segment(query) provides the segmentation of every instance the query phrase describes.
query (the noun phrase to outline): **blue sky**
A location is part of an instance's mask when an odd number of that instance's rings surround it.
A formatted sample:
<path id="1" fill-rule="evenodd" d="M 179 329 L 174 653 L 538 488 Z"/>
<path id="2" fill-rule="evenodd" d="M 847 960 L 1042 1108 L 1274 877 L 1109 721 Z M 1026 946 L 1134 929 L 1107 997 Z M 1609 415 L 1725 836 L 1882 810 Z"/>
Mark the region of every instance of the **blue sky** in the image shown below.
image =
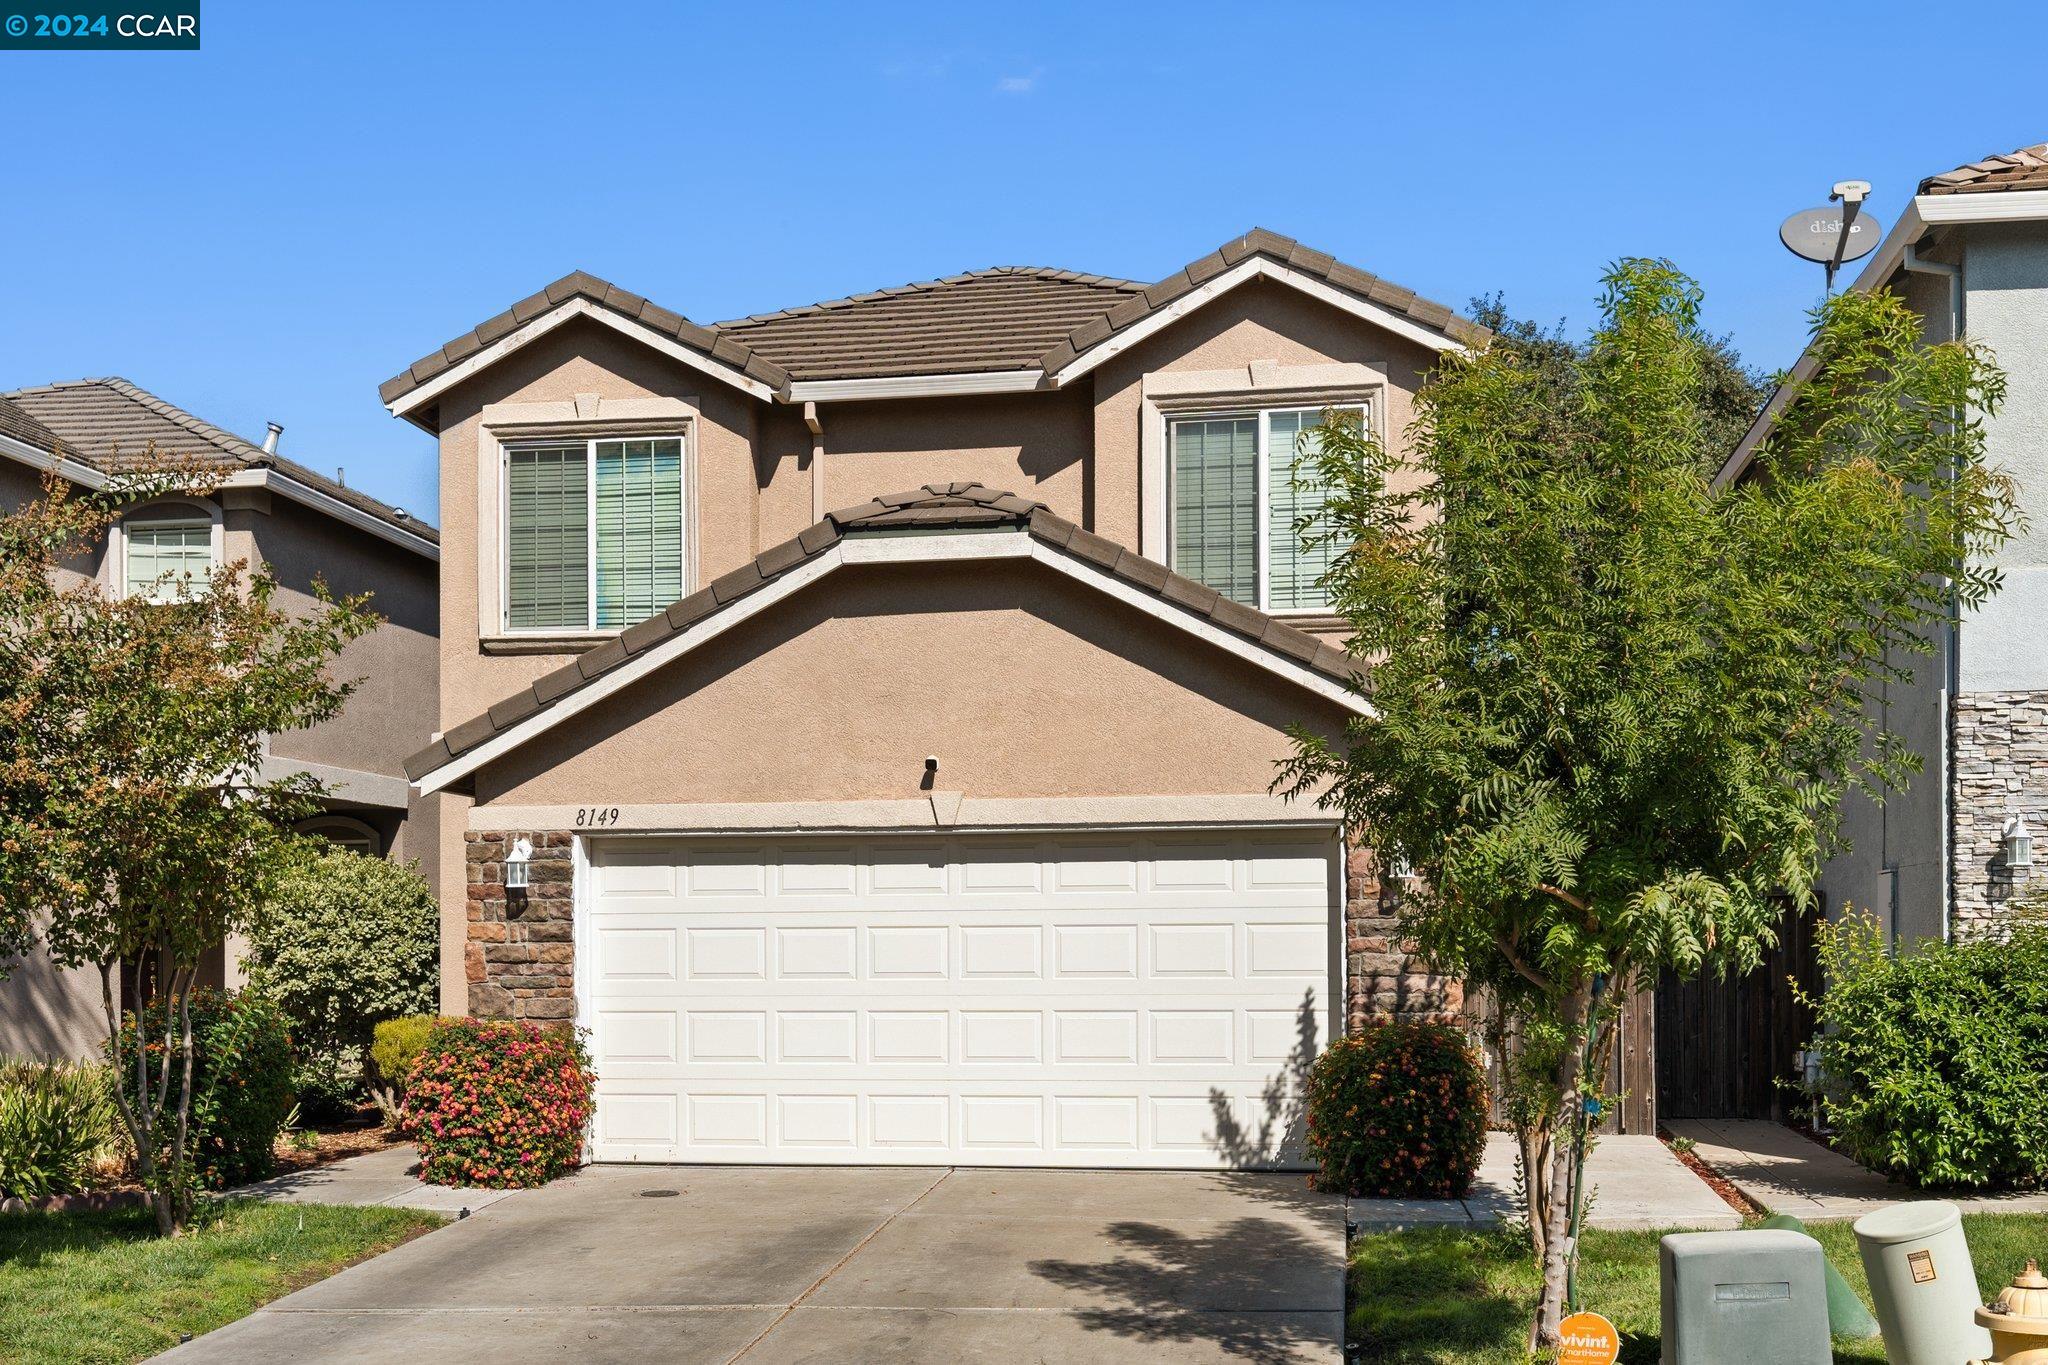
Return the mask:
<path id="1" fill-rule="evenodd" d="M 6 139 L 0 387 L 116 373 L 245 435 L 281 420 L 286 453 L 426 515 L 436 508 L 433 442 L 377 405 L 376 385 L 416 357 L 572 268 L 584 268 L 704 322 L 995 264 L 1045 264 L 1153 280 L 1254 224 L 1274 228 L 1455 306 L 1498 288 L 1523 315 L 1588 325 L 1603 264 L 1625 253 L 1670 256 L 1706 286 L 1708 322 L 1767 368 L 1790 363 L 1821 277 L 1777 244 L 1776 224 L 1845 177 L 1873 181 L 1872 210 L 1887 226 L 1921 175 L 2048 137 L 2048 112 L 2010 70 L 1956 67 L 1943 28 L 2021 35 L 2034 17 L 2020 6 L 1592 5 L 1162 5 L 250 4 L 205 0 L 202 53 L 0 53 L 0 128 Z"/>

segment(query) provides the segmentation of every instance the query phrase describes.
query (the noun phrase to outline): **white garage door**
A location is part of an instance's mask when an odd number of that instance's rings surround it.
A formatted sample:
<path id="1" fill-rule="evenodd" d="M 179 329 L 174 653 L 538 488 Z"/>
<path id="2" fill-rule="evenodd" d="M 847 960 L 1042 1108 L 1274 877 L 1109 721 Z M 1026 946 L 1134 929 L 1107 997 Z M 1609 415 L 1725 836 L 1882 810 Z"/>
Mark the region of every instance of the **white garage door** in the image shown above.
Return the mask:
<path id="1" fill-rule="evenodd" d="M 594 1149 L 597 1160 L 1201 1167 L 1297 1162 L 1299 1074 L 1328 1032 L 1340 889 L 1336 839 L 1328 834 L 1262 831 L 1224 834 L 707 842 L 618 838 L 593 842 L 579 921 L 583 1020 L 592 1027 L 600 1078 Z"/>

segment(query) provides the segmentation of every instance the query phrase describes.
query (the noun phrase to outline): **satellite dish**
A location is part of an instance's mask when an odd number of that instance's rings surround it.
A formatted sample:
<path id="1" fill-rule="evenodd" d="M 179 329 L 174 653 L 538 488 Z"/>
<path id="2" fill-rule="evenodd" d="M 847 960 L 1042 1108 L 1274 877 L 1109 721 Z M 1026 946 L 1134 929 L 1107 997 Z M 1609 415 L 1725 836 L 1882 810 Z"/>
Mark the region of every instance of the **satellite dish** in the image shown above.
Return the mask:
<path id="1" fill-rule="evenodd" d="M 1860 259 L 1876 248 L 1882 238 L 1882 228 L 1878 222 L 1859 213 L 1855 206 L 1829 205 L 1794 213 L 1781 224 L 1780 237 L 1784 245 L 1796 255 L 1808 260 L 1832 266 Z"/>

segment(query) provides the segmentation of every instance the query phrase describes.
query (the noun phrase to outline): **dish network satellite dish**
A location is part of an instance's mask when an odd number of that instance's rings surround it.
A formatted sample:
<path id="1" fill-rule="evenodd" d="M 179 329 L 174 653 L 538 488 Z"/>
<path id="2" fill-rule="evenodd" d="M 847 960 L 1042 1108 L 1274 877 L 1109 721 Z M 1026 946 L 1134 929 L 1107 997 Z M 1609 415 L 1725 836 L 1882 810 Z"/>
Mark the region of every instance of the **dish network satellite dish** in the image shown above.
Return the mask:
<path id="1" fill-rule="evenodd" d="M 1862 215 L 1861 206 L 1871 188 L 1867 181 L 1840 181 L 1834 186 L 1828 205 L 1795 213 L 1782 222 L 1779 239 L 1796 255 L 1824 265 L 1829 290 L 1840 265 L 1867 256 L 1882 240 L 1882 227 L 1875 219 Z"/>

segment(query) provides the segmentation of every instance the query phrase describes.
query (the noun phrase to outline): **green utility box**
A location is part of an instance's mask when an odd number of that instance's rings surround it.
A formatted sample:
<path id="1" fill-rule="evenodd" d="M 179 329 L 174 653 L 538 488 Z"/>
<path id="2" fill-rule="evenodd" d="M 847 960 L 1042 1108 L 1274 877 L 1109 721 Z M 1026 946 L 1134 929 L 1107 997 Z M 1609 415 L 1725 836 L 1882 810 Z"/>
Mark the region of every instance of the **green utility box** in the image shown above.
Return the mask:
<path id="1" fill-rule="evenodd" d="M 1777 1229 L 1669 1234 L 1660 1243 L 1662 1365 L 1829 1365 L 1832 1360 L 1823 1253 L 1818 1241 L 1802 1234 Z"/>

